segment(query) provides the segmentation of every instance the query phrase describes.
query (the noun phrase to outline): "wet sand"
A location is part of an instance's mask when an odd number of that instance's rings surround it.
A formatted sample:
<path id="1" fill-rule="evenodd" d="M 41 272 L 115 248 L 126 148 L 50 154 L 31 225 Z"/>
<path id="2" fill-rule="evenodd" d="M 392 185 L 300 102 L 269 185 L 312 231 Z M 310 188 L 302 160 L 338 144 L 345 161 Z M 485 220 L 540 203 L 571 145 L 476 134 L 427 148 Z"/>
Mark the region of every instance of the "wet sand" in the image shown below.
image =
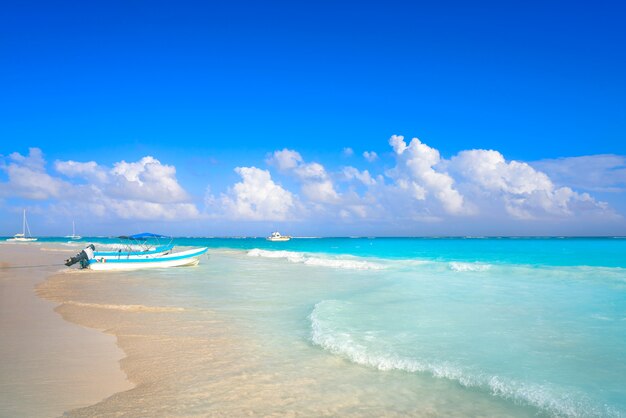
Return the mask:
<path id="1" fill-rule="evenodd" d="M 59 416 L 68 411 L 96 403 L 115 393 L 128 390 L 133 387 L 121 370 L 119 362 L 125 355 L 116 344 L 116 338 L 93 329 L 87 328 L 65 321 L 55 310 L 57 304 L 36 296 L 35 287 L 63 267 L 62 260 L 73 253 L 57 250 L 50 250 L 40 243 L 17 244 L 1 243 L 0 251 L 0 417 L 50 417 Z"/>
<path id="2" fill-rule="evenodd" d="M 245 407 L 241 397 L 244 390 L 254 391 L 257 386 L 253 383 L 246 384 L 245 362 L 240 359 L 247 357 L 242 353 L 241 344 L 236 344 L 226 326 L 210 310 L 138 304 L 131 290 L 136 277 L 130 277 L 127 281 L 120 273 L 114 278 L 121 291 L 113 291 L 106 273 L 83 271 L 75 273 L 62 273 L 54 275 L 39 285 L 37 291 L 40 296 L 60 303 L 56 310 L 65 320 L 104 331 L 117 337 L 118 344 L 127 355 L 121 362 L 122 368 L 136 387 L 130 390 L 123 391 L 90 406 L 69 411 L 66 415 L 72 417 L 115 416 L 207 416 L 232 416 L 233 408 Z M 217 410 L 198 405 L 213 396 L 221 400 Z M 224 395 L 230 400 L 230 409 L 224 403 Z M 229 394 L 224 394 L 224 387 L 228 388 Z M 202 383 L 202 387 L 198 386 L 197 377 Z M 221 408 L 231 412 L 222 413 Z M 252 412 L 246 409 L 246 416 Z M 78 274 L 80 280 L 74 280 Z"/>

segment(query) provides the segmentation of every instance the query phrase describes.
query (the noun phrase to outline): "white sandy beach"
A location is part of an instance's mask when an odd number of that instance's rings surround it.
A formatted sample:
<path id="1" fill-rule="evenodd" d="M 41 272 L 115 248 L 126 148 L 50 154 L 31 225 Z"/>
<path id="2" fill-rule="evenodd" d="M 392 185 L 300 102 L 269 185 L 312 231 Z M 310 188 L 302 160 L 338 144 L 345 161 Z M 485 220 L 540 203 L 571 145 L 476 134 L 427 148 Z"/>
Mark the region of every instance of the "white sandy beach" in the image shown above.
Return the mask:
<path id="1" fill-rule="evenodd" d="M 47 276 L 62 268 L 62 261 L 69 253 L 45 250 L 45 243 L 14 244 L 2 243 L 0 247 L 0 336 L 0 417 L 52 417 L 61 415 L 66 411 L 96 403 L 116 392 L 127 390 L 132 387 L 118 364 L 124 353 L 117 347 L 115 337 L 65 321 L 54 311 L 56 304 L 36 296 L 35 286 L 45 280 Z M 15 267 L 49 265 L 45 267 L 16 268 Z"/>

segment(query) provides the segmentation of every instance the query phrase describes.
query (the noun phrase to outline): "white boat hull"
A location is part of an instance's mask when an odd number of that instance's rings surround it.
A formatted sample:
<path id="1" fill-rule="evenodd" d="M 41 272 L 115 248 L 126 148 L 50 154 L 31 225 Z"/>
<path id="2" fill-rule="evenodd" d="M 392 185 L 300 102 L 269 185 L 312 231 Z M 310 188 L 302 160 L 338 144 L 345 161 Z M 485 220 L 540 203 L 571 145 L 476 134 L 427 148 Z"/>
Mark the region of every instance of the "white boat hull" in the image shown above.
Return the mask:
<path id="1" fill-rule="evenodd" d="M 165 250 L 157 252 L 151 252 L 143 254 L 139 252 L 129 253 L 122 252 L 113 254 L 111 253 L 102 253 L 94 252 L 94 258 L 98 259 L 103 258 L 109 260 L 122 260 L 137 259 L 156 258 L 171 254 L 172 248 Z"/>
<path id="2" fill-rule="evenodd" d="M 37 241 L 37 238 L 8 238 L 10 239 L 6 239 L 6 241 L 11 242 L 28 242 Z"/>
<path id="3" fill-rule="evenodd" d="M 163 268 L 189 266 L 194 266 L 198 264 L 200 256 L 206 253 L 209 248 L 205 248 L 195 249 L 166 255 L 159 257 L 150 257 L 127 259 L 95 258 L 90 260 L 88 268 L 97 271 L 130 270 L 157 268 Z"/>
<path id="4" fill-rule="evenodd" d="M 289 241 L 291 238 L 290 236 L 286 235 L 281 235 L 280 232 L 273 232 L 267 239 L 268 241 L 279 242 Z"/>

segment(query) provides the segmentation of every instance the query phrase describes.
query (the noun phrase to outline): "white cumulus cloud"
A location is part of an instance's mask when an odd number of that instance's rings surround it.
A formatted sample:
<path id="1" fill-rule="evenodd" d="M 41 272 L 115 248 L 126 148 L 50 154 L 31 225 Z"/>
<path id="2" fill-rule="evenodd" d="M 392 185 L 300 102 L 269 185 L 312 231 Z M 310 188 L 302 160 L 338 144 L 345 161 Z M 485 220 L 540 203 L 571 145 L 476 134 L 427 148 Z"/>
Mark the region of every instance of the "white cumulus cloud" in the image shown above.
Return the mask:
<path id="1" fill-rule="evenodd" d="M 626 157 L 613 154 L 601 154 L 584 156 L 541 160 L 530 163 L 533 167 L 546 173 L 555 183 L 589 191 L 610 192 L 617 193 L 626 191 Z"/>
<path id="2" fill-rule="evenodd" d="M 277 166 L 279 170 L 293 174 L 301 183 L 301 191 L 303 196 L 313 202 L 320 203 L 338 203 L 341 195 L 336 191 L 335 186 L 323 165 L 316 162 L 306 163 L 297 151 L 286 149 L 275 151 L 267 161 L 270 164 Z"/>
<path id="3" fill-rule="evenodd" d="M 9 155 L 7 161 L 3 161 L 0 167 L 8 175 L 8 181 L 0 183 L 0 195 L 7 197 L 21 197 L 29 199 L 38 200 L 60 197 L 64 191 L 71 190 L 71 185 L 63 181 L 48 174 L 45 167 L 45 161 L 42 151 L 38 148 L 30 148 L 27 157 L 15 152 Z"/>
<path id="4" fill-rule="evenodd" d="M 55 161 L 55 167 L 56 171 L 68 177 L 80 177 L 101 182 L 105 182 L 107 179 L 107 172 L 94 161 L 86 162 L 78 162 L 69 160 L 67 161 Z"/>
<path id="5" fill-rule="evenodd" d="M 134 161 L 121 160 L 111 165 L 102 165 L 95 161 L 55 161 L 53 170 L 48 171 L 43 154 L 38 148 L 31 148 L 27 155 L 15 153 L 0 158 L 0 198 L 4 204 L 18 198 L 36 201 L 39 208 L 58 217 L 81 212 L 95 220 L 154 220 L 189 221 L 211 218 L 235 225 L 237 221 L 305 221 L 310 225 L 335 225 L 343 231 L 357 233 L 364 224 L 382 233 L 395 233 L 444 230 L 448 233 L 458 226 L 478 231 L 482 228 L 496 232 L 500 226 L 523 233 L 533 224 L 537 232 L 561 224 L 563 230 L 590 221 L 611 229 L 621 217 L 607 204 L 598 200 L 588 192 L 622 193 L 626 188 L 626 158 L 618 155 L 597 155 L 530 162 L 508 160 L 497 150 L 470 149 L 461 151 L 449 158 L 444 158 L 436 148 L 415 138 L 410 141 L 399 135 L 392 135 L 387 142 L 392 150 L 390 167 L 372 163 L 367 170 L 351 166 L 333 167 L 318 161 L 306 161 L 298 151 L 286 148 L 267 155 L 268 170 L 251 166 L 234 168 L 240 178 L 212 195 L 207 187 L 204 209 L 200 210 L 189 193 L 178 180 L 176 167 L 149 155 Z M 376 152 L 366 151 L 362 156 L 371 162 L 378 158 Z"/>
<path id="6" fill-rule="evenodd" d="M 10 163 L 2 165 L 2 169 L 8 173 L 8 182 L 0 184 L 0 190 L 4 196 L 50 201 L 51 212 L 56 210 L 65 213 L 75 212 L 103 218 L 112 218 L 154 220 L 162 219 L 168 220 L 197 218 L 200 214 L 196 206 L 178 182 L 175 175 L 175 167 L 163 164 L 155 158 L 148 156 L 136 162 L 119 161 L 111 168 L 99 165 L 95 162 L 56 161 L 54 165 L 56 172 L 72 180 L 68 180 L 49 174 L 46 170 L 42 151 L 33 147 L 27 157 L 14 152 L 9 157 Z"/>
<path id="7" fill-rule="evenodd" d="M 269 171 L 253 167 L 238 167 L 234 169 L 241 177 L 241 181 L 237 183 L 225 194 L 220 199 L 224 213 L 228 217 L 246 220 L 284 220 L 289 219 L 295 206 L 295 200 L 294 195 L 273 181 Z"/>
<path id="8" fill-rule="evenodd" d="M 301 190 L 302 190 L 303 195 L 313 202 L 326 203 L 338 203 L 339 198 L 339 194 L 337 193 L 333 184 L 329 179 L 318 181 L 312 181 L 303 183 Z"/>
<path id="9" fill-rule="evenodd" d="M 164 164 L 149 155 L 136 162 L 130 162 L 122 161 L 115 163 L 109 174 L 110 187 L 108 187 L 108 193 L 122 198 L 162 203 L 185 202 L 189 200 L 189 196 L 176 180 L 176 170 L 174 166 Z"/>
<path id="10" fill-rule="evenodd" d="M 279 170 L 283 171 L 293 169 L 295 168 L 303 161 L 301 156 L 297 151 L 286 149 L 275 151 L 272 155 L 268 160 L 268 163 L 273 164 L 277 166 Z"/>
<path id="11" fill-rule="evenodd" d="M 355 179 L 357 180 L 366 186 L 372 186 L 376 184 L 376 180 L 371 176 L 368 170 L 361 171 L 354 167 L 349 166 L 343 168 L 342 173 L 345 179 L 349 181 Z"/>
<path id="12" fill-rule="evenodd" d="M 545 215 L 569 216 L 574 214 L 574 209 L 583 210 L 606 210 L 606 204 L 596 201 L 587 193 L 580 194 L 567 187 L 556 187 L 549 177 L 544 173 L 535 169 L 525 162 L 511 161 L 507 162 L 500 152 L 492 150 L 467 150 L 459 153 L 451 159 L 449 166 L 459 174 L 466 183 L 475 186 L 492 200 L 500 198 L 509 214 L 516 218 L 531 219 L 541 217 Z M 479 199 L 480 195 L 475 196 Z"/>
<path id="13" fill-rule="evenodd" d="M 455 179 L 438 167 L 442 160 L 438 151 L 421 142 L 418 138 L 413 138 L 407 146 L 403 136 L 393 135 L 388 142 L 396 154 L 396 167 L 388 171 L 388 175 L 394 179 L 400 187 L 411 191 L 412 195 L 419 200 L 424 200 L 428 197 L 432 196 L 440 202 L 445 212 L 452 214 L 462 214 L 465 210 L 463 197 L 454 187 Z"/>
<path id="14" fill-rule="evenodd" d="M 371 152 L 366 151 L 364 152 L 363 153 L 363 157 L 369 162 L 373 162 L 377 160 L 378 159 L 378 155 L 375 151 L 371 151 Z"/>

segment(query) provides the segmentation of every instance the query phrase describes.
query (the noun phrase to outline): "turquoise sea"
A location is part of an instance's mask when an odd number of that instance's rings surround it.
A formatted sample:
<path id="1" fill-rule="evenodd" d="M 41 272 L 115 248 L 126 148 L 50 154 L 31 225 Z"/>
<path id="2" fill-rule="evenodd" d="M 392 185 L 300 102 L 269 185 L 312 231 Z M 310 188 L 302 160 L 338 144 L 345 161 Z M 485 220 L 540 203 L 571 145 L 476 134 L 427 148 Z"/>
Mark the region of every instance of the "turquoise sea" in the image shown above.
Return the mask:
<path id="1" fill-rule="evenodd" d="M 318 411 L 320 415 L 529 416 L 626 417 L 626 239 L 617 238 L 301 238 L 277 244 L 258 238 L 179 238 L 174 241 L 180 246 L 210 246 L 209 254 L 196 268 L 107 274 L 107 283 L 127 291 L 126 302 L 206 309 L 219 314 L 245 342 L 245 356 L 255 358 L 245 373 L 274 377 L 277 392 L 284 386 L 302 386 L 302 399 L 293 400 L 293 411 Z M 206 404 L 196 400 L 193 411 L 222 411 L 218 398 L 207 396 Z M 68 246 L 79 248 L 87 242 L 111 246 L 115 239 L 90 238 Z M 207 383 L 200 369 L 197 376 L 187 379 L 197 392 Z M 54 238 L 41 240 L 59 243 L 63 240 Z"/>

